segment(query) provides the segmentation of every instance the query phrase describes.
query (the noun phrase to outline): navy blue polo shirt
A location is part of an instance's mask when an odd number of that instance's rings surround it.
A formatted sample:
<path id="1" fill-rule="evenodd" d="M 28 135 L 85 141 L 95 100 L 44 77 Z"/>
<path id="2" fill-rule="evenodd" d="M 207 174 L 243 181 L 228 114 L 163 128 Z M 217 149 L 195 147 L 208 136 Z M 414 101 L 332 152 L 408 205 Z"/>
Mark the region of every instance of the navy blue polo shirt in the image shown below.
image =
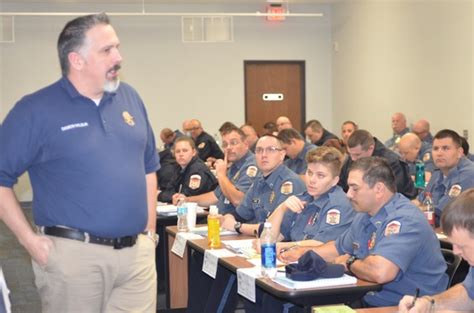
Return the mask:
<path id="1" fill-rule="evenodd" d="M 42 226 L 61 225 L 89 232 L 97 236 L 114 237 L 138 234 L 146 228 L 147 219 L 146 174 L 154 172 L 159 168 L 159 158 L 156 150 L 154 136 L 142 101 L 136 91 L 126 83 L 121 83 L 116 92 L 104 94 L 98 106 L 90 99 L 80 95 L 67 78 L 63 77 L 53 84 L 21 99 L 9 113 L 4 122 L 0 134 L 0 186 L 11 187 L 16 183 L 19 176 L 28 170 L 33 190 L 33 211 L 35 224 Z"/>

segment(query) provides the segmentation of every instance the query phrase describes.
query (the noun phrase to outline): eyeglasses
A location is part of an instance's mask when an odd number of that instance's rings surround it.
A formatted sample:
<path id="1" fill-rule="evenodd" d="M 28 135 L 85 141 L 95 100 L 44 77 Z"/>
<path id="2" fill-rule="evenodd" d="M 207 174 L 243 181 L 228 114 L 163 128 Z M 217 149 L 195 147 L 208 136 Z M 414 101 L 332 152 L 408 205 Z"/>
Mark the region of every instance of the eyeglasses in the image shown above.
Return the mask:
<path id="1" fill-rule="evenodd" d="M 270 146 L 265 148 L 259 147 L 258 146 L 255 150 L 255 153 L 258 154 L 263 154 L 263 152 L 267 153 L 268 154 L 272 154 L 278 151 L 282 151 L 282 149 L 276 147 Z"/>
<path id="2" fill-rule="evenodd" d="M 234 139 L 235 140 L 230 140 L 229 143 L 225 142 L 223 142 L 222 147 L 223 148 L 225 149 L 230 146 L 231 147 L 233 147 L 241 143 L 241 141 Z"/>

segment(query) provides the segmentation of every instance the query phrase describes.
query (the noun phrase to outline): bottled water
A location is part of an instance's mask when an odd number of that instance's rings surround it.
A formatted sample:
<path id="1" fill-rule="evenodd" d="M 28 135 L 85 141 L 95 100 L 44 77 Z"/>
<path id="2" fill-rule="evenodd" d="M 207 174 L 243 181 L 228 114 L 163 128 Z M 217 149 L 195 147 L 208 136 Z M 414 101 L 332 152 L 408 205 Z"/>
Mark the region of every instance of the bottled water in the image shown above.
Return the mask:
<path id="1" fill-rule="evenodd" d="M 415 165 L 416 170 L 415 175 L 415 187 L 421 189 L 425 187 L 425 174 L 424 165 L 423 161 L 418 160 Z"/>
<path id="2" fill-rule="evenodd" d="M 178 232 L 186 232 L 189 230 L 187 216 L 187 207 L 185 202 L 184 199 L 180 199 L 177 204 L 177 228 Z"/>
<path id="3" fill-rule="evenodd" d="M 271 278 L 275 277 L 277 272 L 276 265 L 276 241 L 273 237 L 272 230 L 272 226 L 270 222 L 265 222 L 263 231 L 260 239 L 261 241 L 261 270 L 262 276 Z"/>
<path id="4" fill-rule="evenodd" d="M 431 193 L 427 192 L 425 192 L 425 198 L 423 202 L 423 209 L 425 216 L 432 227 L 435 228 L 435 212 Z"/>

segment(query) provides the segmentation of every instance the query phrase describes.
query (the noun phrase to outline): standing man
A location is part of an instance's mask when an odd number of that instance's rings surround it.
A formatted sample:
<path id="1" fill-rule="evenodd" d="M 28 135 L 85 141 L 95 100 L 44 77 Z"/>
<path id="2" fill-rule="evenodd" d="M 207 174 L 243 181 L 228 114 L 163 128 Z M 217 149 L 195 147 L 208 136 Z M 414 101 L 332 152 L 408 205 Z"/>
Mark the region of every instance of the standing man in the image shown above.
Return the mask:
<path id="1" fill-rule="evenodd" d="M 443 231 L 448 237 L 448 239 L 452 244 L 454 253 L 463 257 L 470 264 L 470 269 L 468 274 L 464 281 L 437 295 L 420 297 L 415 302 L 413 296 L 406 296 L 399 302 L 399 310 L 403 313 L 426 313 L 445 310 L 452 311 L 472 312 L 474 309 L 474 189 L 469 189 L 464 192 L 457 198 L 448 204 L 443 213 L 441 220 Z"/>
<path id="2" fill-rule="evenodd" d="M 407 128 L 407 123 L 406 118 L 404 114 L 400 112 L 396 112 L 398 113 L 394 113 L 391 119 L 391 125 L 393 132 L 393 136 L 385 142 L 385 146 L 390 149 L 396 151 L 398 151 L 398 144 L 402 136 L 410 131 L 408 127 Z"/>
<path id="3" fill-rule="evenodd" d="M 327 261 L 341 264 L 358 278 L 383 284 L 382 290 L 378 292 L 368 292 L 361 301 L 361 307 L 396 306 L 404 294 L 414 294 L 416 289 L 420 288 L 420 295 L 428 295 L 440 292 L 447 287 L 448 277 L 445 272 L 446 264 L 440 250 L 438 239 L 421 211 L 416 208 L 410 201 L 396 191 L 395 177 L 387 161 L 379 157 L 360 158 L 353 163 L 349 175 L 349 190 L 347 195 L 354 209 L 361 214 L 356 215 L 349 229 L 335 240 L 312 249 Z M 309 248 L 301 247 L 279 254 L 282 259 L 289 262 L 294 261 Z"/>
<path id="4" fill-rule="evenodd" d="M 58 51 L 63 76 L 59 81 L 20 100 L 5 118 L 0 135 L 0 217 L 12 231 L 31 256 L 38 289 L 42 302 L 42 312 L 156 312 L 155 234 L 156 174 L 159 164 L 154 137 L 143 102 L 133 88 L 119 81 L 118 73 L 122 60 L 119 50 L 119 40 L 105 13 L 79 17 L 67 23 L 58 39 Z M 29 173 L 33 191 L 33 205 L 34 221 L 39 231 L 35 232 L 28 223 L 11 188 L 25 171 Z"/>
<path id="5" fill-rule="evenodd" d="M 206 132 L 203 129 L 199 120 L 193 119 L 186 125 L 187 129 L 185 131 L 190 134 L 194 141 L 198 152 L 199 158 L 205 162 L 209 160 L 222 159 L 225 157 L 222 151 L 219 147 L 215 139 Z"/>
<path id="6" fill-rule="evenodd" d="M 433 202 L 435 209 L 436 221 L 436 225 L 439 226 L 439 218 L 444 208 L 451 199 L 457 197 L 461 192 L 470 188 L 474 187 L 474 164 L 465 157 L 463 153 L 461 137 L 454 131 L 449 129 L 445 129 L 438 132 L 435 136 L 433 141 L 432 154 L 434 164 L 437 169 L 433 171 L 432 176 L 425 190 L 431 193 Z M 413 203 L 421 207 L 425 199 L 425 194 L 421 193 Z"/>

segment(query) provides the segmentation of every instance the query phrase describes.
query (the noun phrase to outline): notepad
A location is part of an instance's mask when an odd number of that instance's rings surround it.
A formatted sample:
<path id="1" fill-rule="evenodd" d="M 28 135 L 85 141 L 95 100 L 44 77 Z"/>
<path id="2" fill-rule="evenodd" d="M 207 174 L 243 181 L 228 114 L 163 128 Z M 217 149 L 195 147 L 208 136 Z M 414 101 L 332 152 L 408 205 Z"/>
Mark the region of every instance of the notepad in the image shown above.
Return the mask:
<path id="1" fill-rule="evenodd" d="M 326 287 L 344 285 L 352 285 L 357 283 L 357 278 L 349 275 L 345 274 L 341 277 L 337 278 L 324 278 L 308 281 L 298 281 L 292 280 L 286 277 L 284 273 L 277 273 L 277 277 L 272 280 L 277 283 L 287 288 L 292 289 L 301 289 L 322 287 Z"/>
<path id="2" fill-rule="evenodd" d="M 349 307 L 345 305 L 332 305 L 330 306 L 319 307 L 315 308 L 313 306 L 312 313 L 351 313 L 356 312 L 356 311 Z"/>
<path id="3" fill-rule="evenodd" d="M 198 226 L 200 227 L 196 227 L 191 230 L 193 233 L 198 234 L 203 236 L 207 236 L 208 232 L 208 226 Z M 234 231 L 228 230 L 221 228 L 220 229 L 220 234 L 221 236 L 238 235 L 238 233 Z"/>
<path id="4" fill-rule="evenodd" d="M 226 248 L 230 250 L 235 253 L 243 255 L 248 258 L 254 258 L 259 257 L 259 255 L 252 245 L 253 239 L 246 239 L 244 240 L 228 240 L 222 241 Z"/>

